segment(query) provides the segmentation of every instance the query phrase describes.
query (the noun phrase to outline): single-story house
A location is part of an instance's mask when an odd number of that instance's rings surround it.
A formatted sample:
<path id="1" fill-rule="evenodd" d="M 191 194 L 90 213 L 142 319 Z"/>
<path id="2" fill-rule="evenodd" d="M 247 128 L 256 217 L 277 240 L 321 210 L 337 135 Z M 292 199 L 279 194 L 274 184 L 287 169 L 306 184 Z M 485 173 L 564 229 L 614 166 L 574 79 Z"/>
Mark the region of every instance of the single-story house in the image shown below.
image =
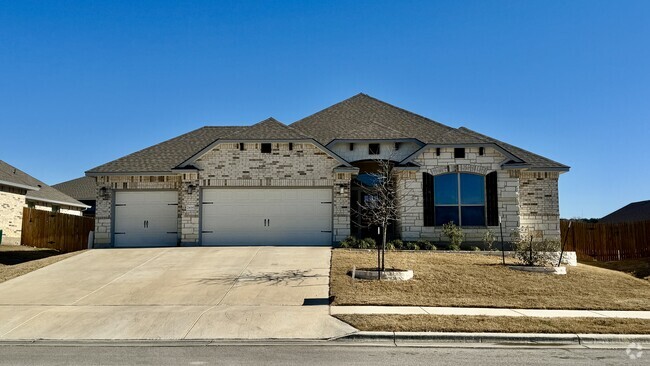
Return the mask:
<path id="1" fill-rule="evenodd" d="M 196 245 L 331 245 L 351 235 L 366 235 L 353 208 L 364 198 L 363 187 L 369 175 L 378 170 L 377 159 L 391 159 L 397 175 L 396 191 L 400 204 L 400 217 L 393 229 L 394 236 L 407 240 L 443 240 L 441 224 L 453 221 L 463 228 L 468 241 L 480 241 L 487 229 L 498 231 L 500 219 L 507 234 L 512 229 L 524 228 L 546 238 L 559 239 L 558 178 L 570 167 L 463 127 L 453 128 L 363 94 L 359 94 L 287 126 L 271 118 L 250 126 L 204 127 L 89 170 L 86 175 L 97 179 L 96 244 L 116 247 Z"/>
<path id="2" fill-rule="evenodd" d="M 650 199 L 645 201 L 633 202 L 609 214 L 598 220 L 598 223 L 617 223 L 641 221 L 650 221 Z"/>
<path id="3" fill-rule="evenodd" d="M 82 211 L 90 207 L 61 192 L 7 163 L 0 160 L 0 228 L 3 232 L 3 243 L 19 244 L 21 235 L 23 211 L 24 206 L 47 211 L 52 211 L 75 215 L 82 215 Z"/>
<path id="4" fill-rule="evenodd" d="M 85 176 L 74 179 L 53 185 L 52 187 L 90 207 L 82 212 L 83 216 L 90 217 L 95 217 L 96 195 L 96 182 L 95 178 Z"/>

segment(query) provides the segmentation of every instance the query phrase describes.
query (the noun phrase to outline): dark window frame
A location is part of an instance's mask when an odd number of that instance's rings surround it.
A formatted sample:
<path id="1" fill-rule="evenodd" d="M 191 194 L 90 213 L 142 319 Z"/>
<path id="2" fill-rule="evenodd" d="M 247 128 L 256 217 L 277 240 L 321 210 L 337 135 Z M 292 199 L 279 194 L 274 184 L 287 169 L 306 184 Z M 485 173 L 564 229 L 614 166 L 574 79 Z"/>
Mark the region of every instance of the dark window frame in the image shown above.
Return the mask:
<path id="1" fill-rule="evenodd" d="M 380 155 L 381 151 L 381 148 L 379 143 L 370 143 L 368 146 L 368 154 L 371 155 Z"/>
<path id="2" fill-rule="evenodd" d="M 454 158 L 461 159 L 465 158 L 466 155 L 465 148 L 454 148 Z"/>
<path id="3" fill-rule="evenodd" d="M 429 226 L 441 227 L 444 223 L 438 223 L 435 212 L 437 207 L 456 207 L 458 212 L 458 226 L 463 227 L 486 227 L 488 224 L 488 201 L 486 189 L 486 175 L 466 172 L 454 172 L 452 173 L 448 173 L 437 175 L 432 177 L 431 182 L 433 186 L 432 192 L 438 190 L 435 186 L 435 181 L 437 177 L 453 175 L 456 176 L 456 187 L 457 203 L 451 204 L 444 204 L 436 203 L 434 197 L 431 201 L 432 205 L 428 209 L 432 217 L 429 218 Z M 466 204 L 462 203 L 461 175 L 471 175 L 483 177 L 483 200 L 482 204 Z M 483 207 L 483 224 L 475 225 L 467 225 L 463 224 L 462 215 L 462 207 Z"/>
<path id="4" fill-rule="evenodd" d="M 270 143 L 261 143 L 260 150 L 260 152 L 264 154 L 268 154 L 272 153 L 272 144 Z"/>

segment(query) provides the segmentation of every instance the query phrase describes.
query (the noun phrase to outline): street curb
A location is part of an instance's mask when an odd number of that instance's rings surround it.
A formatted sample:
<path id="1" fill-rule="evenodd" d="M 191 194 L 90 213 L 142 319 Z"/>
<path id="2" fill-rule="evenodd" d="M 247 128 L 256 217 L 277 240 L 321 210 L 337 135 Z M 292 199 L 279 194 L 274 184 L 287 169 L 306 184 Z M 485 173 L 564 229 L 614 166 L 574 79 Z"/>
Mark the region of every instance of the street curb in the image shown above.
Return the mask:
<path id="1" fill-rule="evenodd" d="M 361 331 L 338 339 L 338 341 L 365 342 L 390 341 L 394 342 L 415 343 L 419 342 L 434 343 L 482 343 L 501 344 L 505 343 L 530 344 L 561 344 L 574 345 L 597 344 L 620 344 L 641 343 L 650 344 L 650 335 L 621 334 L 550 334 L 528 333 L 463 333 L 441 332 L 371 332 Z"/>

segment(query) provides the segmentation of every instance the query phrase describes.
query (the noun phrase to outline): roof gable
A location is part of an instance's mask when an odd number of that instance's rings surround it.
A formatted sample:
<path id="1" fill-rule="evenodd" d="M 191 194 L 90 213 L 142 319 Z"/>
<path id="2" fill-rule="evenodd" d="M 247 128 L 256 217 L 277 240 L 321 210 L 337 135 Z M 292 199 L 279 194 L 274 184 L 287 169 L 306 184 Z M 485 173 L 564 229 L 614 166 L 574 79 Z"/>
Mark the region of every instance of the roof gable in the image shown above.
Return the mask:
<path id="1" fill-rule="evenodd" d="M 229 140 L 300 140 L 311 139 L 310 137 L 300 132 L 293 128 L 283 124 L 275 119 L 271 117 L 249 127 L 240 129 L 222 138 Z"/>
<path id="2" fill-rule="evenodd" d="M 198 129 L 147 148 L 89 170 L 86 173 L 90 175 L 100 175 L 103 173 L 164 173 L 171 172 L 171 169 L 180 164 L 218 139 L 246 127 L 230 126 L 217 126 L 213 127 L 203 127 Z"/>

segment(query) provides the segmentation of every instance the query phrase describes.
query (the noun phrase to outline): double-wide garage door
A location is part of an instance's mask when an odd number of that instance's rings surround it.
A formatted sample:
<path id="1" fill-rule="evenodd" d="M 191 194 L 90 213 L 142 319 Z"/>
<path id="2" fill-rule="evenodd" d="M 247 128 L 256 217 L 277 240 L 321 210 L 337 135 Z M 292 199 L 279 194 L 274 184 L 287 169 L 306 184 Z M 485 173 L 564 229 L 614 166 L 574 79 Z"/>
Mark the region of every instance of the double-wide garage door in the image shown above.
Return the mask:
<path id="1" fill-rule="evenodd" d="M 176 246 L 178 241 L 178 195 L 176 191 L 116 191 L 114 213 L 115 218 L 114 229 L 114 247 L 143 247 Z"/>
<path id="2" fill-rule="evenodd" d="M 332 188 L 324 189 L 298 188 L 259 189 L 230 188 L 203 189 L 201 223 L 202 245 L 331 245 L 332 237 Z"/>

